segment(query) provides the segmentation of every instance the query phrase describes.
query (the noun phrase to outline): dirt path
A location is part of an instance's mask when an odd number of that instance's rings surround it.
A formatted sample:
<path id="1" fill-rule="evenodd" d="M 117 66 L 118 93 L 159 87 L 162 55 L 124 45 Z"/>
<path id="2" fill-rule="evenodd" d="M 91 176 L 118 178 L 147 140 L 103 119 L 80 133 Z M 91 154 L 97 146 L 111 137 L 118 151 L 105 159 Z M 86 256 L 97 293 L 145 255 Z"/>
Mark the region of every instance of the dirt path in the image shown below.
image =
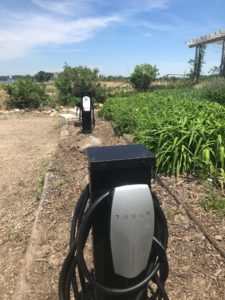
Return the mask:
<path id="1" fill-rule="evenodd" d="M 38 114 L 24 114 L 23 116 L 14 114 L 6 117 L 0 116 L 0 299 L 11 299 L 15 286 L 22 259 L 24 255 L 30 235 L 36 211 L 38 205 L 36 193 L 39 185 L 39 180 L 46 169 L 50 158 L 54 150 L 58 135 L 59 129 L 57 125 L 58 121 L 49 117 Z"/>

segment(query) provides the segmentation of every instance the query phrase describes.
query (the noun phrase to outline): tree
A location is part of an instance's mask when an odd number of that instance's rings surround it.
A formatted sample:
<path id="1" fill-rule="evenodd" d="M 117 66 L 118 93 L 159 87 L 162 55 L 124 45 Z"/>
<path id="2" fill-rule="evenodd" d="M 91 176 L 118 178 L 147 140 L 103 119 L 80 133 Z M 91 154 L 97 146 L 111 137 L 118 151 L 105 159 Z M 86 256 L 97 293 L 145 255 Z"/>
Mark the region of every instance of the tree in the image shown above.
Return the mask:
<path id="1" fill-rule="evenodd" d="M 99 70 L 97 68 L 91 69 L 87 67 L 80 66 L 76 67 L 71 67 L 65 63 L 64 70 L 58 76 L 55 82 L 55 84 L 59 92 L 60 99 L 62 104 L 66 105 L 75 101 L 78 96 L 79 98 L 82 91 L 87 91 L 92 93 L 93 97 L 98 98 L 101 92 L 101 85 L 97 82 L 98 78 L 98 74 Z M 98 100 L 100 99 L 95 99 Z"/>
<path id="2" fill-rule="evenodd" d="M 159 71 L 157 67 L 155 65 L 147 64 L 142 64 L 136 66 L 133 73 L 131 75 L 131 79 L 130 77 L 131 82 L 137 91 L 146 91 L 149 89 L 151 82 L 155 79 L 157 75 L 159 75 L 158 71 Z"/>
<path id="3" fill-rule="evenodd" d="M 209 70 L 208 74 L 213 75 L 219 75 L 220 73 L 220 68 L 218 66 L 214 66 Z"/>
<path id="4" fill-rule="evenodd" d="M 34 75 L 34 79 L 39 82 L 46 82 L 52 79 L 53 79 L 53 73 L 42 71 L 40 71 Z"/>

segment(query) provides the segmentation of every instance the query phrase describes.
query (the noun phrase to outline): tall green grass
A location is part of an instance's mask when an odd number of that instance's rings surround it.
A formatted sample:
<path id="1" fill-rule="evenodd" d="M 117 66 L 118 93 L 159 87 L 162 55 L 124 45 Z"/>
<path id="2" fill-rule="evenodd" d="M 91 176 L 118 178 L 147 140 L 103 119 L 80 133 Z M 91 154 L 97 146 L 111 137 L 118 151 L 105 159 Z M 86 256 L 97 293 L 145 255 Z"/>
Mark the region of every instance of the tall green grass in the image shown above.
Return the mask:
<path id="1" fill-rule="evenodd" d="M 115 130 L 118 134 L 127 133 L 132 133 L 134 137 L 134 141 L 140 143 L 145 144 L 147 148 L 155 153 L 157 160 L 156 172 L 160 173 L 178 176 L 185 173 L 211 177 L 223 187 L 225 180 L 225 170 L 224 166 L 225 154 L 225 109 L 220 104 L 201 100 L 198 92 L 191 90 L 164 90 L 159 92 L 137 94 L 127 98 L 115 98 L 107 102 L 103 107 L 100 113 L 105 119 L 112 121 Z"/>

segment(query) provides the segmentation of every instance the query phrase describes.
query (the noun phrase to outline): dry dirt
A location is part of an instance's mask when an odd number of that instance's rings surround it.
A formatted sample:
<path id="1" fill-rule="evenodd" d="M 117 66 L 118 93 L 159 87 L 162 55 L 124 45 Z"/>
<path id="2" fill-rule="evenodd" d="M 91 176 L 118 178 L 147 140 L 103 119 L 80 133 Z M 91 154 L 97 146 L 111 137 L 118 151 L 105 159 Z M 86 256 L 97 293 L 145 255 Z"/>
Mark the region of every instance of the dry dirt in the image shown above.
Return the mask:
<path id="1" fill-rule="evenodd" d="M 64 259 L 68 250 L 70 224 L 75 205 L 82 190 L 88 181 L 88 174 L 86 154 L 79 151 L 80 144 L 85 138 L 72 124 L 63 127 L 56 151 L 53 156 L 47 174 L 47 185 L 38 212 L 26 255 L 16 283 L 17 289 L 11 298 L 8 292 L 6 299 L 27 300 L 58 299 L 57 293 L 59 273 Z M 182 207 L 178 205 L 174 200 L 157 182 L 153 182 L 153 189 L 156 193 L 167 217 L 169 230 L 169 239 L 168 256 L 170 268 L 170 272 L 166 287 L 171 300 L 196 300 L 225 299 L 225 262 L 218 252 L 207 240 L 199 229 L 187 215 Z M 200 220 L 214 236 L 221 235 L 220 247 L 224 247 L 224 238 L 225 234 L 224 219 L 211 213 L 207 213 L 201 208 L 200 201 L 206 195 L 208 187 L 194 180 L 184 179 L 179 180 L 164 178 L 172 190 L 188 204 Z M 109 123 L 97 119 L 94 135 L 102 140 L 103 145 L 125 144 L 124 139 L 115 136 Z M 32 221 L 24 227 L 30 229 Z M 24 244 L 22 240 L 20 247 Z"/>
<path id="2" fill-rule="evenodd" d="M 44 174 L 56 145 L 59 132 L 58 122 L 47 116 L 27 114 L 9 114 L 11 115 L 1 114 L 0 117 L 0 299 L 10 299 L 14 291 L 17 278 L 21 265 L 22 259 L 25 253 L 35 216 L 35 213 L 38 206 L 36 199 L 36 194 L 39 184 L 39 180 Z"/>

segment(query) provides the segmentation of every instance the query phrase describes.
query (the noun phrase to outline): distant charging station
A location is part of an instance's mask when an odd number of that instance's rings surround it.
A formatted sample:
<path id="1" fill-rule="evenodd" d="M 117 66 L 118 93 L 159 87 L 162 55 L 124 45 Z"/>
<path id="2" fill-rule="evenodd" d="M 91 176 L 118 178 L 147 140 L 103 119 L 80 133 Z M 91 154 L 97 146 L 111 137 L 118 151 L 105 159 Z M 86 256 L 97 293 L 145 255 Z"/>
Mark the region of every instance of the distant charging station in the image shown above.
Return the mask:
<path id="1" fill-rule="evenodd" d="M 94 126 L 94 121 L 95 123 L 94 116 L 94 112 L 92 94 L 89 92 L 82 92 L 81 95 L 81 123 L 82 133 L 87 134 L 88 134 L 92 133 Z"/>
<path id="2" fill-rule="evenodd" d="M 70 238 L 70 250 L 65 260 L 61 271 L 59 283 L 59 292 L 60 300 L 69 300 L 72 288 L 75 300 L 142 300 L 159 299 L 169 300 L 164 286 L 168 275 L 168 264 L 166 254 L 168 235 L 167 223 L 156 196 L 151 190 L 151 174 L 155 158 L 143 145 L 132 144 L 128 145 L 101 147 L 91 147 L 87 149 L 89 176 L 89 183 L 83 191 L 77 203 L 72 222 Z M 84 254 L 84 249 L 90 232 L 92 232 L 92 246 L 93 270 L 89 267 Z"/>

